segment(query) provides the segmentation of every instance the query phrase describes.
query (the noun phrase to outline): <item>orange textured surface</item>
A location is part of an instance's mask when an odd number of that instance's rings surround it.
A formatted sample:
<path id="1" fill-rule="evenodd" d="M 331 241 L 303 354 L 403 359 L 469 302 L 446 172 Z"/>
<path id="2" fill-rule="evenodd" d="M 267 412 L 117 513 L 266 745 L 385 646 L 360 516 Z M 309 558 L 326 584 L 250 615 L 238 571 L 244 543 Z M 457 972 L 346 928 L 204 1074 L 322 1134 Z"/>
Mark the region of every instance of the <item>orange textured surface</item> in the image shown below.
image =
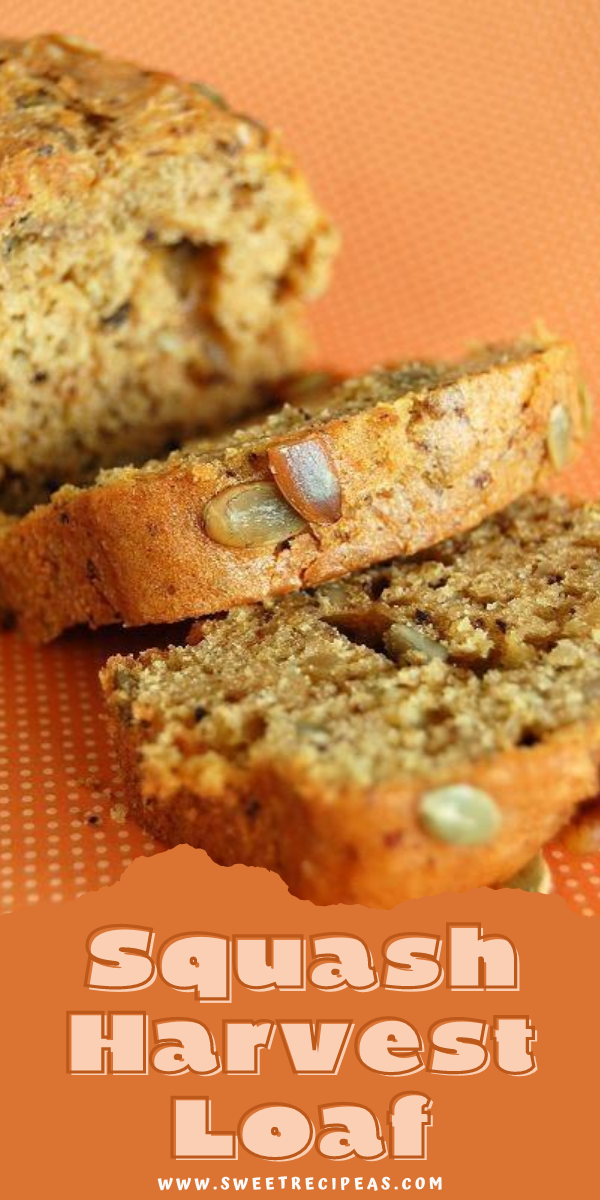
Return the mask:
<path id="1" fill-rule="evenodd" d="M 349 370 L 405 354 L 458 352 L 472 338 L 511 336 L 537 316 L 578 343 L 592 389 L 600 395 L 600 291 L 597 265 L 600 240 L 600 144 L 597 135 L 600 10 L 591 0 L 455 0 L 370 0 L 178 0 L 141 0 L 127 7 L 116 0 L 4 0 L 2 32 L 18 36 L 51 29 L 74 33 L 112 52 L 213 83 L 237 106 L 283 129 L 343 233 L 344 247 L 333 288 L 317 309 L 316 326 L 323 357 Z M 57 900 L 113 882 L 129 859 L 156 848 L 137 829 L 112 818 L 119 793 L 100 715 L 96 668 L 116 646 L 153 644 L 155 632 L 130 637 L 78 635 L 46 650 L 30 650 L 13 634 L 0 638 L 2 705 L 0 717 L 0 878 L 4 911 L 53 896 Z M 578 912 L 600 914 L 600 859 L 574 857 L 558 846 L 551 853 L 557 887 Z M 568 485 L 591 496 L 600 489 L 599 429 L 582 464 L 572 472 Z"/>

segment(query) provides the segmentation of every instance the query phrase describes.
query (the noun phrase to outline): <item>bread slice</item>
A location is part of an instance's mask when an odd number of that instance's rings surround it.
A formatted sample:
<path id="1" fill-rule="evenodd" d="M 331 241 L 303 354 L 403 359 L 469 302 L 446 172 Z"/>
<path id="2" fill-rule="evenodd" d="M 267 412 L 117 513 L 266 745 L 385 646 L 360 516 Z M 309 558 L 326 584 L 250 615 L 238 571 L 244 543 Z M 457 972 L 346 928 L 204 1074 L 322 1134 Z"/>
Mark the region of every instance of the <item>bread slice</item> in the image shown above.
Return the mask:
<path id="1" fill-rule="evenodd" d="M 91 479 L 100 466 L 145 458 L 187 435 L 219 426 L 259 403 L 261 384 L 297 368 L 306 353 L 303 302 L 322 291 L 336 240 L 306 183 L 275 137 L 257 122 L 236 113 L 206 85 L 181 82 L 171 76 L 111 60 L 66 37 L 44 36 L 25 41 L 0 41 L 0 508 L 20 513 L 63 483 Z"/>
<path id="2" fill-rule="evenodd" d="M 132 811 L 145 828 L 171 846 L 183 842 L 204 848 L 217 862 L 264 866 L 281 874 L 294 894 L 321 904 L 344 902 L 389 907 L 407 898 L 500 883 L 516 874 L 568 819 L 577 804 L 596 794 L 600 756 L 600 503 L 579 506 L 562 497 L 526 497 L 465 536 L 445 542 L 408 561 L 395 561 L 335 583 L 197 624 L 189 646 L 111 659 L 100 675 Z"/>
<path id="3" fill-rule="evenodd" d="M 412 363 L 393 370 L 378 370 L 329 390 L 306 379 L 296 386 L 295 401 L 257 425 L 207 443 L 193 444 L 145 467 L 104 472 L 90 490 L 62 489 L 49 505 L 8 526 L 0 543 L 0 591 L 28 637 L 46 641 L 77 622 L 97 626 L 117 622 L 133 625 L 172 622 L 307 587 L 397 554 L 410 554 L 481 521 L 542 481 L 578 449 L 588 425 L 589 410 L 572 347 L 547 338 L 529 338 L 503 349 L 481 350 L 456 365 Z"/>

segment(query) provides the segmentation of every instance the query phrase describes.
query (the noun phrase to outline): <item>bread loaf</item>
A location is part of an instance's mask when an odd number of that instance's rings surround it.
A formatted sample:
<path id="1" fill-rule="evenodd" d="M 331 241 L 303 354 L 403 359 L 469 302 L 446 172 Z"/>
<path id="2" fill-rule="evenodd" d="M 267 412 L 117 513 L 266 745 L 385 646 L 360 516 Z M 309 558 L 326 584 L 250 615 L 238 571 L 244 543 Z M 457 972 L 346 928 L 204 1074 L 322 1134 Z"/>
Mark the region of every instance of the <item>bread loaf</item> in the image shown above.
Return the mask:
<path id="1" fill-rule="evenodd" d="M 65 482 L 89 480 L 101 465 L 138 461 L 195 432 L 216 428 L 263 402 L 263 385 L 298 367 L 306 351 L 303 306 L 323 289 L 336 239 L 304 180 L 280 144 L 260 123 L 232 111 L 210 87 L 109 59 L 68 38 L 49 36 L 0 44 L 0 509 L 21 513 Z"/>
<path id="2" fill-rule="evenodd" d="M 181 842 L 204 848 L 217 862 L 264 866 L 281 874 L 294 894 L 321 904 L 344 902 L 389 907 L 407 898 L 501 883 L 517 873 L 569 818 L 576 805 L 596 794 L 600 756 L 600 504 L 578 506 L 564 498 L 528 497 L 460 538 L 442 543 L 408 561 L 395 561 L 319 588 L 201 622 L 194 628 L 190 645 L 110 660 L 101 677 L 132 812 L 146 829 L 171 846 Z"/>
<path id="3" fill-rule="evenodd" d="M 287 392 L 289 403 L 259 424 L 204 443 L 191 443 L 161 462 L 103 472 L 90 489 L 62 488 L 52 502 L 7 525 L 0 541 L 0 593 L 28 637 L 46 641 L 75 623 L 137 625 L 172 622 L 311 586 L 397 554 L 410 554 L 477 523 L 548 478 L 578 451 L 589 425 L 588 403 L 572 347 L 552 339 L 531 337 L 507 347 L 478 351 L 457 364 L 414 363 L 372 373 L 331 388 L 305 378 Z"/>

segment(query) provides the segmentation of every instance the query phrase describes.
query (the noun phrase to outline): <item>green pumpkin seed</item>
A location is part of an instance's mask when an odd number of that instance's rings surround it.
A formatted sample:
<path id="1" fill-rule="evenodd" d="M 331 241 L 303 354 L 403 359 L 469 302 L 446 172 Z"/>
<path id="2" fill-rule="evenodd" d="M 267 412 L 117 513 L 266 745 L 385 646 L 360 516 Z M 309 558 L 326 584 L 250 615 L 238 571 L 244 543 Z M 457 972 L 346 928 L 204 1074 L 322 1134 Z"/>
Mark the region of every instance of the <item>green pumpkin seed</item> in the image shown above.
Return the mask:
<path id="1" fill-rule="evenodd" d="M 539 852 L 519 872 L 503 885 L 505 888 L 518 889 L 533 893 L 548 894 L 552 889 L 552 879 L 550 870 L 543 855 Z"/>
<path id="2" fill-rule="evenodd" d="M 586 384 L 582 383 L 579 390 L 579 399 L 582 429 L 585 436 L 589 435 L 592 429 L 594 421 L 594 406 L 590 392 Z"/>
<path id="3" fill-rule="evenodd" d="M 548 452 L 553 466 L 558 470 L 564 468 L 568 461 L 571 442 L 572 424 L 570 413 L 563 404 L 555 404 L 550 413 L 547 437 Z"/>
<path id="4" fill-rule="evenodd" d="M 202 82 L 193 82 L 191 86 L 202 95 L 216 106 L 227 111 L 230 107 L 225 98 L 216 90 L 209 85 Z"/>
<path id="5" fill-rule="evenodd" d="M 502 818 L 499 810 L 492 797 L 482 790 L 467 784 L 459 783 L 436 788 L 425 792 L 421 798 L 419 806 L 420 819 L 429 834 L 433 837 L 453 845 L 482 845 L 491 842 L 500 829 Z"/>
<path id="6" fill-rule="evenodd" d="M 204 524 L 207 535 L 212 541 L 231 548 L 250 548 L 284 541 L 307 528 L 306 522 L 287 502 L 274 483 L 257 481 L 228 487 L 213 497 L 206 506 L 204 513 Z"/>
<path id="7" fill-rule="evenodd" d="M 402 659 L 408 651 L 413 651 L 421 655 L 427 660 L 438 659 L 445 661 L 448 657 L 448 649 L 442 644 L 433 639 L 414 627 L 400 623 L 394 623 L 385 635 L 386 648 L 395 659 Z"/>

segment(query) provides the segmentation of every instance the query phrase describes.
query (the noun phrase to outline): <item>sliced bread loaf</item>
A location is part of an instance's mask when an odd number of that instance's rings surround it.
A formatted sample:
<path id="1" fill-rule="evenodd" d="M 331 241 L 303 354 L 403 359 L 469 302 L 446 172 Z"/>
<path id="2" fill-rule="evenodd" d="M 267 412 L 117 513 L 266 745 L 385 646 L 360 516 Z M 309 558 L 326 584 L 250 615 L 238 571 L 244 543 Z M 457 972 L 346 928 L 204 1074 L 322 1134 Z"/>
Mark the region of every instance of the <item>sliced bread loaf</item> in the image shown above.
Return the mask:
<path id="1" fill-rule="evenodd" d="M 482 350 L 455 365 L 414 363 L 395 369 L 378 370 L 330 389 L 307 378 L 288 394 L 292 401 L 258 425 L 203 443 L 191 443 L 162 461 L 104 472 L 89 489 L 62 488 L 49 504 L 6 526 L 0 542 L 0 593 L 28 636 L 45 641 L 78 622 L 96 626 L 116 622 L 132 625 L 171 622 L 311 586 L 397 554 L 409 554 L 472 526 L 534 487 L 569 460 L 580 445 L 589 424 L 589 407 L 572 347 L 545 337 L 532 337 L 508 347 Z"/>
<path id="2" fill-rule="evenodd" d="M 189 434 L 217 427 L 260 402 L 260 382 L 280 377 L 302 363 L 306 346 L 302 312 L 306 300 L 322 291 L 336 240 L 306 183 L 277 140 L 258 123 L 234 112 L 209 87 L 111 60 L 70 39 L 46 35 L 25 42 L 0 39 L 0 509 L 21 513 L 64 482 L 87 480 L 103 465 L 142 459 Z"/>
<path id="3" fill-rule="evenodd" d="M 171 846 L 181 842 L 203 847 L 217 862 L 259 865 L 279 872 L 294 893 L 317 903 L 356 902 L 385 908 L 410 897 L 500 883 L 512 877 L 569 818 L 576 805 L 596 794 L 600 756 L 600 504 L 578 506 L 561 497 L 528 497 L 457 540 L 447 541 L 409 561 L 397 561 L 316 589 L 197 623 L 188 646 L 110 660 L 101 677 L 132 810 L 144 827 Z"/>

